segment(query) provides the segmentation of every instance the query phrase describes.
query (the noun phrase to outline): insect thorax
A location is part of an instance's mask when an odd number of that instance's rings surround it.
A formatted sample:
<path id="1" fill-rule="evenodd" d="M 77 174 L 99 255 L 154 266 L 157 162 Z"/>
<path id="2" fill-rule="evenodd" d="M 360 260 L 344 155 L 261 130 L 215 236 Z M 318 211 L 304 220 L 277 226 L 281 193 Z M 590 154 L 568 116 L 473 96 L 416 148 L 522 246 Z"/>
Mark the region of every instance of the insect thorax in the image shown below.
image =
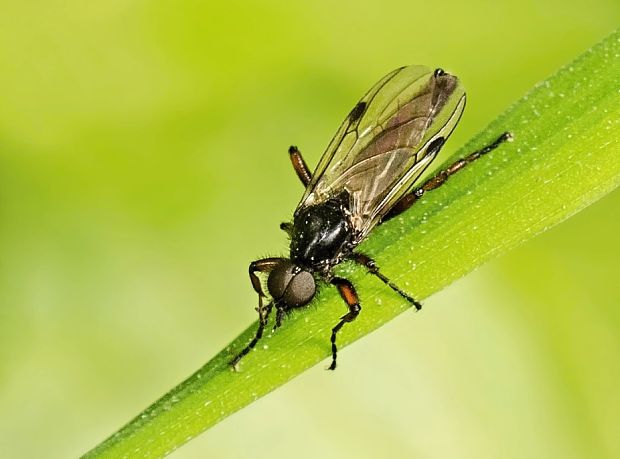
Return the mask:
<path id="1" fill-rule="evenodd" d="M 353 234 L 350 221 L 341 199 L 333 198 L 322 203 L 298 209 L 294 218 L 290 249 L 290 259 L 299 266 L 314 270 L 338 263 L 340 256 L 350 248 Z"/>

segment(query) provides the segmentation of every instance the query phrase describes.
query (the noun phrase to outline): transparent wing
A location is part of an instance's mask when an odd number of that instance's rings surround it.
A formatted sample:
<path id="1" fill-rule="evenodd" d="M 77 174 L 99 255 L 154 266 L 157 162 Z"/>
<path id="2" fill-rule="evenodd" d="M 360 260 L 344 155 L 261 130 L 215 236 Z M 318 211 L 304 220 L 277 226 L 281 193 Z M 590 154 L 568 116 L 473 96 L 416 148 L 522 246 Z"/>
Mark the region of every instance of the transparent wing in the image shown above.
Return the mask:
<path id="1" fill-rule="evenodd" d="M 409 66 L 394 70 L 374 85 L 353 109 L 339 128 L 318 165 L 297 209 L 317 204 L 346 191 L 357 241 L 363 239 L 376 223 L 412 186 L 436 156 L 438 149 L 427 148 L 435 139 L 448 137 L 459 120 L 465 105 L 465 93 L 457 78 L 451 75 L 422 66 Z"/>

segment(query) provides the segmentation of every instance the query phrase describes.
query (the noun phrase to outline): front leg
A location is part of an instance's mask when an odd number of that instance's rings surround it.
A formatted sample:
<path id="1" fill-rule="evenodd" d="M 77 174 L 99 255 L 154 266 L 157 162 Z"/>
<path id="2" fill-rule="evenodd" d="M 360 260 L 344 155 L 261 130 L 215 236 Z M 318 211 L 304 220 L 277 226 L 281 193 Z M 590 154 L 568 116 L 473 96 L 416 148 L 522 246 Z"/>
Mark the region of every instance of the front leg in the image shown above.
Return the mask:
<path id="1" fill-rule="evenodd" d="M 328 369 L 335 370 L 336 366 L 337 353 L 336 336 L 345 323 L 351 322 L 357 318 L 361 309 L 356 291 L 350 281 L 336 277 L 331 279 L 331 283 L 337 287 L 342 298 L 349 308 L 349 312 L 343 316 L 336 326 L 332 330 L 331 338 L 332 354 L 332 362 Z"/>
<path id="2" fill-rule="evenodd" d="M 259 315 L 259 323 L 257 331 L 254 337 L 250 342 L 229 364 L 236 370 L 238 362 L 253 349 L 261 338 L 269 316 L 273 307 L 273 301 L 266 306 L 263 306 L 263 297 L 265 297 L 260 280 L 256 273 L 258 272 L 267 273 L 272 271 L 284 259 L 272 257 L 254 261 L 249 264 L 249 274 L 253 288 L 259 296 L 259 304 L 256 310 Z"/>
<path id="3" fill-rule="evenodd" d="M 265 295 L 263 291 L 259 277 L 256 274 L 257 272 L 266 273 L 270 272 L 280 263 L 284 260 L 283 258 L 273 257 L 253 261 L 250 263 L 248 271 L 249 271 L 249 275 L 253 288 L 259 297 L 259 315 L 263 305 L 263 299 Z"/>
<path id="4" fill-rule="evenodd" d="M 273 303 L 271 302 L 259 311 L 259 324 L 255 335 L 248 345 L 242 349 L 230 363 L 230 364 L 235 371 L 237 371 L 237 365 L 241 359 L 251 351 L 262 337 L 269 315 L 273 307 Z"/>

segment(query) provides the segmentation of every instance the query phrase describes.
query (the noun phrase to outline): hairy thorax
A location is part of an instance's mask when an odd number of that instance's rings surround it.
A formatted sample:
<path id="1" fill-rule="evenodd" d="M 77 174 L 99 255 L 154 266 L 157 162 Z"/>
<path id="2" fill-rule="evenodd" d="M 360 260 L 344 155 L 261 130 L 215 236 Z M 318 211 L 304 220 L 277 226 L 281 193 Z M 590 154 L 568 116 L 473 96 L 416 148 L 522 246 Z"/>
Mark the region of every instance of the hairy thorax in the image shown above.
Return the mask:
<path id="1" fill-rule="evenodd" d="M 351 223 L 340 199 L 331 199 L 322 203 L 302 208 L 295 214 L 290 249 L 290 258 L 296 265 L 314 270 L 320 270 L 338 262 L 342 255 L 348 251 L 351 245 Z"/>

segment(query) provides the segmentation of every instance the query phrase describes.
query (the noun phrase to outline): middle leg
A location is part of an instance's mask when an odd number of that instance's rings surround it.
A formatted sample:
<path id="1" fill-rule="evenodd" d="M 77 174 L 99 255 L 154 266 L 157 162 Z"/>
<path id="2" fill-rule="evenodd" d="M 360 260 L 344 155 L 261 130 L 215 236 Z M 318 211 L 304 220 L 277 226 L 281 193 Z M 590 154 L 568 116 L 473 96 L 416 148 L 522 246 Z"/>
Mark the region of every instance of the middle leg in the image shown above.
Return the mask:
<path id="1" fill-rule="evenodd" d="M 362 253 L 357 253 L 353 252 L 348 258 L 355 262 L 364 266 L 368 269 L 369 272 L 377 277 L 388 286 L 413 305 L 419 311 L 423 305 L 419 302 L 402 290 L 388 278 L 380 272 L 379 268 L 373 259 Z"/>

